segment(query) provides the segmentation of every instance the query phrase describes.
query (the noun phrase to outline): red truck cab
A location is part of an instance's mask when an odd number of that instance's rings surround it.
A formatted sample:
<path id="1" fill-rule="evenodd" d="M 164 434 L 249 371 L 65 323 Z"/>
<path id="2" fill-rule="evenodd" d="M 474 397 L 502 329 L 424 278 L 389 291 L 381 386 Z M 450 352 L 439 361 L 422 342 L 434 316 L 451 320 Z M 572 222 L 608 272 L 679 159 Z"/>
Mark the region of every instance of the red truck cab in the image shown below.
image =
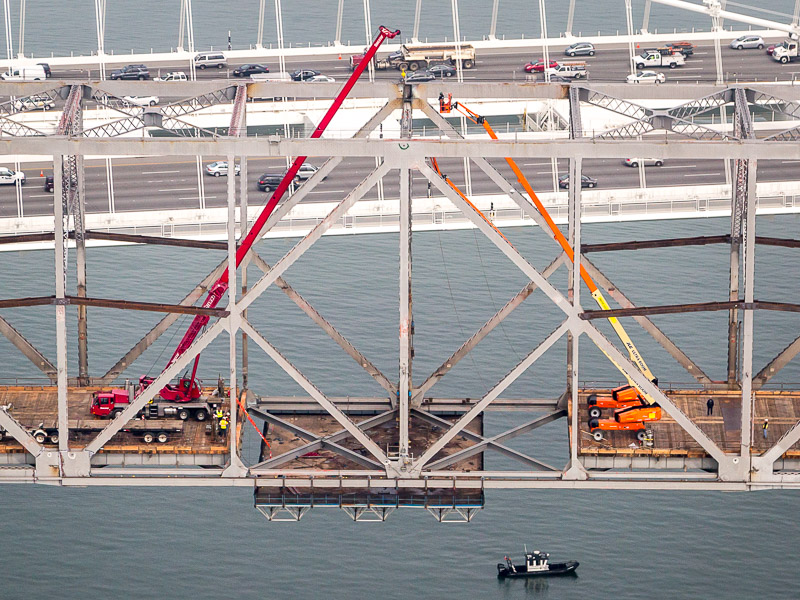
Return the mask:
<path id="1" fill-rule="evenodd" d="M 129 403 L 128 391 L 122 389 L 113 389 L 110 391 L 94 392 L 90 411 L 93 416 L 103 417 L 115 416 L 123 411 Z"/>
<path id="2" fill-rule="evenodd" d="M 164 400 L 172 402 L 188 402 L 195 401 L 201 397 L 201 390 L 199 382 L 195 379 L 187 377 L 183 377 L 179 380 L 178 385 L 168 384 L 160 390 L 159 394 Z M 140 376 L 140 383 L 139 394 L 154 382 L 154 378 L 146 376 Z"/>

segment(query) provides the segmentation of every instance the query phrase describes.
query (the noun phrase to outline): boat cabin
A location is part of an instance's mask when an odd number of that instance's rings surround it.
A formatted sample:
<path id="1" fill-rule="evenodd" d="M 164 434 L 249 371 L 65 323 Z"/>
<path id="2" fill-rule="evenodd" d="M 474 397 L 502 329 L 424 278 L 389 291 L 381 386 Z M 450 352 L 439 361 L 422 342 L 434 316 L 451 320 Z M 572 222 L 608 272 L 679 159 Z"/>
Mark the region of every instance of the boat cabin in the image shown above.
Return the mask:
<path id="1" fill-rule="evenodd" d="M 541 552 L 538 550 L 531 552 L 525 552 L 526 568 L 526 572 L 532 572 L 545 570 L 549 570 L 548 562 L 550 554 Z"/>

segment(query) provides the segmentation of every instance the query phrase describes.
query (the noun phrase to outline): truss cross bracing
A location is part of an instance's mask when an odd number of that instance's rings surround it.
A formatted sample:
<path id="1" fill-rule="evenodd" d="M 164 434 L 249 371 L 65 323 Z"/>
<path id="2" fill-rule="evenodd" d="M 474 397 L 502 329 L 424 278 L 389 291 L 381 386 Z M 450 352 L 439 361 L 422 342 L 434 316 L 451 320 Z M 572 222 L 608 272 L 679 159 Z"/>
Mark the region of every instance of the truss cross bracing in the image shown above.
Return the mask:
<path id="1" fill-rule="evenodd" d="M 271 519 L 300 518 L 322 495 L 357 519 L 383 519 L 398 506 L 425 506 L 440 519 L 469 519 L 492 487 L 751 489 L 798 486 L 797 462 L 790 450 L 800 439 L 800 424 L 787 423 L 781 437 L 762 448 L 745 431 L 756 424 L 750 399 L 800 351 L 798 340 L 760 369 L 753 364 L 753 322 L 760 310 L 797 312 L 800 306 L 753 297 L 754 257 L 758 243 L 796 247 L 796 241 L 757 238 L 755 232 L 755 161 L 778 158 L 800 160 L 800 150 L 790 136 L 758 136 L 749 113 L 755 105 L 788 114 L 800 113 L 795 89 L 766 85 L 758 90 L 740 86 L 713 90 L 698 85 L 698 98 L 670 109 L 652 110 L 625 98 L 621 86 L 549 85 L 532 88 L 523 84 L 503 88 L 508 97 L 568 98 L 570 139 L 500 140 L 466 139 L 426 101 L 433 88 L 363 83 L 355 88 L 357 96 L 385 98 L 385 102 L 353 137 L 314 140 L 272 136 L 258 139 L 246 136 L 247 97 L 261 97 L 263 83 L 214 88 L 213 84 L 168 84 L 189 99 L 159 109 L 141 109 L 122 102 L 126 85 L 89 82 L 50 92 L 69 99 L 56 135 L 32 134 L 23 126 L 0 138 L 4 152 L 54 154 L 56 193 L 65 199 L 55 205 L 55 299 L 0 300 L 0 308 L 55 303 L 57 360 L 45 358 L 7 319 L 0 321 L 0 332 L 57 383 L 59 438 L 57 451 L 41 442 L 15 417 L 13 407 L 0 410 L 0 425 L 24 450 L 21 473 L 0 468 L 0 478 L 62 482 L 64 485 L 119 484 L 168 485 L 175 480 L 164 475 L 183 475 L 183 485 L 256 485 L 256 505 Z M 273 265 L 253 251 L 247 259 L 264 273 L 230 298 L 226 310 L 209 313 L 213 319 L 206 331 L 115 419 L 78 448 L 69 437 L 66 311 L 71 302 L 80 306 L 88 346 L 92 337 L 85 320 L 86 306 L 161 310 L 169 314 L 103 374 L 89 373 L 83 360 L 73 383 L 108 385 L 174 324 L 178 313 L 199 310 L 192 307 L 236 254 L 235 232 L 247 229 L 239 221 L 233 177 L 228 185 L 228 258 L 172 306 L 90 298 L 83 281 L 83 293 L 68 298 L 66 291 L 66 240 L 92 235 L 84 231 L 80 219 L 82 157 L 87 154 L 227 155 L 229 162 L 251 156 L 331 156 L 303 186 L 289 196 L 267 220 L 268 230 L 322 182 L 347 157 L 379 157 L 378 166 L 366 174 L 330 210 L 330 214 Z M 570 190 L 569 230 L 576 263 L 582 265 L 621 308 L 615 314 L 629 316 L 705 389 L 739 397 L 740 444 L 731 449 L 692 416 L 683 401 L 650 382 L 595 323 L 598 315 L 581 307 L 580 280 L 565 253 L 540 270 L 496 229 L 489 218 L 461 196 L 429 164 L 430 157 L 468 158 L 531 218 L 543 225 L 543 219 L 532 203 L 492 163 L 504 157 L 570 158 L 570 179 L 582 177 L 582 160 L 599 157 L 730 158 L 737 167 L 731 195 L 732 235 L 713 240 L 685 239 L 647 242 L 651 248 L 726 243 L 731 245 L 731 273 L 743 264 L 741 278 L 731 282 L 731 296 L 711 306 L 638 307 L 584 254 L 591 251 L 633 249 L 637 243 L 607 244 L 604 248 L 582 247 L 580 187 Z M 150 471 L 123 467 L 98 468 L 103 450 L 136 413 L 219 336 L 230 338 L 232 364 L 236 362 L 235 335 L 242 334 L 304 390 L 305 397 L 286 399 L 248 395 L 248 416 L 264 424 L 260 431 L 286 430 L 303 442 L 270 457 L 263 441 L 261 459 L 248 466 L 241 461 L 239 439 L 232 441 L 225 463 L 204 469 L 178 466 Z M 399 373 L 386 373 L 289 284 L 292 265 L 381 180 L 396 178 L 409 217 L 399 221 Z M 411 259 L 413 203 L 409 177 L 423 178 L 470 221 L 529 282 L 430 373 L 413 372 Z M 588 455 L 580 437 L 579 349 L 595 345 L 618 366 L 631 382 L 657 400 L 673 424 L 696 450 L 696 457 L 673 457 L 661 465 L 645 447 L 625 458 Z M 375 381 L 379 392 L 372 398 L 334 399 L 287 357 L 270 335 L 254 326 L 245 312 L 276 286 Z M 533 339 L 518 362 L 485 393 L 456 401 L 431 395 L 437 383 L 533 293 L 544 295 L 558 319 L 553 331 Z M 714 381 L 696 357 L 692 357 L 649 319 L 649 315 L 697 310 L 729 310 L 731 327 L 740 333 L 727 381 Z M 572 365 L 560 399 L 508 399 L 503 392 L 569 333 Z M 540 426 L 561 427 L 570 440 L 570 459 L 563 469 L 505 444 L 517 436 L 535 436 Z M 209 131 L 209 137 L 120 137 L 120 132 L 197 128 L 190 115 L 217 104 L 232 104 L 228 136 Z M 398 140 L 371 135 L 387 118 L 409 120 L 416 110 L 441 129 L 441 138 L 416 139 L 410 126 Z M 625 115 L 629 125 L 589 136 L 581 117 L 586 104 Z M 527 410 L 532 414 L 507 431 L 484 433 L 482 418 L 486 410 Z M 85 97 L 122 116 L 84 130 L 80 112 Z M 732 105 L 733 129 L 713 129 L 693 119 L 725 105 Z M 300 469 L 292 465 L 298 458 L 323 452 L 342 463 L 336 470 Z M 285 417 L 292 412 L 317 415 L 335 427 L 333 433 L 321 433 Z M 497 95 L 496 85 L 452 84 L 454 95 L 475 98 Z M 497 453 L 514 460 L 517 469 L 485 469 L 484 457 Z M 563 265 L 573 274 L 568 295 L 553 283 L 553 275 Z M 269 84 L 277 88 L 269 93 L 291 97 L 298 89 L 294 84 Z M 253 434 L 244 411 L 237 411 L 245 436 Z M 2 120 L 14 121 L 13 106 L 3 106 Z M 239 191 L 238 207 L 248 206 L 246 186 Z M 310 491 L 308 505 L 289 489 Z M 414 448 L 414 436 L 425 430 L 424 446 Z M 479 459 L 479 468 L 467 470 L 458 466 Z M 390 499 L 374 490 L 394 490 Z M 172 239 L 170 244 L 200 243 Z"/>

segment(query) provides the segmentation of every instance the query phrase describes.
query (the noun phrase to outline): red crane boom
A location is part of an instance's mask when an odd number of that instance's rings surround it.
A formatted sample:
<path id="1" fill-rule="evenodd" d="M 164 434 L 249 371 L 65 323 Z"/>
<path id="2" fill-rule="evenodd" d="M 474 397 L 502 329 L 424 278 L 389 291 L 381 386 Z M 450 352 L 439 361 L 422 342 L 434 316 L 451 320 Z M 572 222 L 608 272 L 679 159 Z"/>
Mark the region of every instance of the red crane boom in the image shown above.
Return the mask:
<path id="1" fill-rule="evenodd" d="M 280 184 L 275 190 L 248 233 L 239 245 L 236 254 L 236 266 L 239 266 L 255 242 L 260 238 L 264 225 L 296 175 L 307 157 L 299 155 L 291 165 Z M 392 31 L 380 25 L 379 33 L 366 53 L 365 60 L 361 61 L 338 94 L 310 138 L 320 138 L 360 76 L 367 67 L 385 39 L 391 39 L 399 34 L 400 30 Z M 178 359 L 191 345 L 208 322 L 210 317 L 198 315 L 193 320 L 166 366 L 165 369 L 175 363 Z M 202 306 L 206 308 L 215 308 L 229 288 L 229 273 L 227 268 L 212 286 Z M 193 382 L 197 369 L 198 356 L 195 361 L 191 379 Z"/>

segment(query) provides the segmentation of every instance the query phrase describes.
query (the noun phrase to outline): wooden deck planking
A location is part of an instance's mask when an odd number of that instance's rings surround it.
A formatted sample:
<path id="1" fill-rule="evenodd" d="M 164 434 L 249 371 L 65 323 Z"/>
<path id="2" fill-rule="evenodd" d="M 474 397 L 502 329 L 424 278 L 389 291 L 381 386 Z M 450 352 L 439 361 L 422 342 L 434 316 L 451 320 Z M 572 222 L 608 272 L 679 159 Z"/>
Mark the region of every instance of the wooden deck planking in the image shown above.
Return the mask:
<path id="1" fill-rule="evenodd" d="M 662 420 L 651 424 L 654 440 L 654 448 L 642 448 L 633 431 L 604 431 L 604 440 L 597 442 L 591 437 L 588 425 L 588 408 L 586 401 L 589 393 L 608 393 L 608 390 L 585 389 L 580 392 L 579 416 L 580 432 L 579 453 L 590 455 L 628 454 L 635 450 L 637 454 L 656 454 L 698 456 L 707 456 L 705 450 L 665 412 Z M 741 394 L 735 391 L 715 390 L 671 390 L 665 392 L 684 413 L 725 452 L 739 453 L 741 441 Z M 762 454 L 800 420 L 800 391 L 780 391 L 758 390 L 753 404 L 754 428 L 752 438 L 752 453 Z M 793 458 L 800 458 L 800 441 L 784 455 Z M 712 396 L 715 401 L 712 416 L 707 416 L 706 400 Z M 764 418 L 769 418 L 766 441 L 761 428 Z M 613 411 L 605 409 L 602 417 L 610 417 Z"/>
<path id="2" fill-rule="evenodd" d="M 184 421 L 183 431 L 177 439 L 171 436 L 170 441 L 164 444 L 146 444 L 133 434 L 121 430 L 102 448 L 101 452 L 147 454 L 228 454 L 229 447 L 226 440 L 218 440 L 212 431 L 210 436 L 207 430 L 207 425 L 211 425 L 211 421 L 200 422 L 192 420 Z M 31 428 L 43 423 L 48 427 L 55 427 L 57 423 L 57 389 L 53 387 L 34 386 L 30 387 L 14 386 L 0 386 L 0 404 L 5 405 L 11 404 L 9 414 L 26 427 Z M 102 388 L 93 387 L 89 388 L 69 388 L 67 401 L 70 421 L 80 419 L 84 422 L 95 422 L 99 426 L 106 426 L 111 420 L 94 418 L 89 412 L 92 393 Z M 100 431 L 86 433 L 70 431 L 70 448 L 80 449 L 86 446 Z M 24 452 L 22 446 L 11 437 L 0 441 L 0 453 L 13 453 Z M 210 388 L 206 391 L 209 395 L 217 388 Z"/>

